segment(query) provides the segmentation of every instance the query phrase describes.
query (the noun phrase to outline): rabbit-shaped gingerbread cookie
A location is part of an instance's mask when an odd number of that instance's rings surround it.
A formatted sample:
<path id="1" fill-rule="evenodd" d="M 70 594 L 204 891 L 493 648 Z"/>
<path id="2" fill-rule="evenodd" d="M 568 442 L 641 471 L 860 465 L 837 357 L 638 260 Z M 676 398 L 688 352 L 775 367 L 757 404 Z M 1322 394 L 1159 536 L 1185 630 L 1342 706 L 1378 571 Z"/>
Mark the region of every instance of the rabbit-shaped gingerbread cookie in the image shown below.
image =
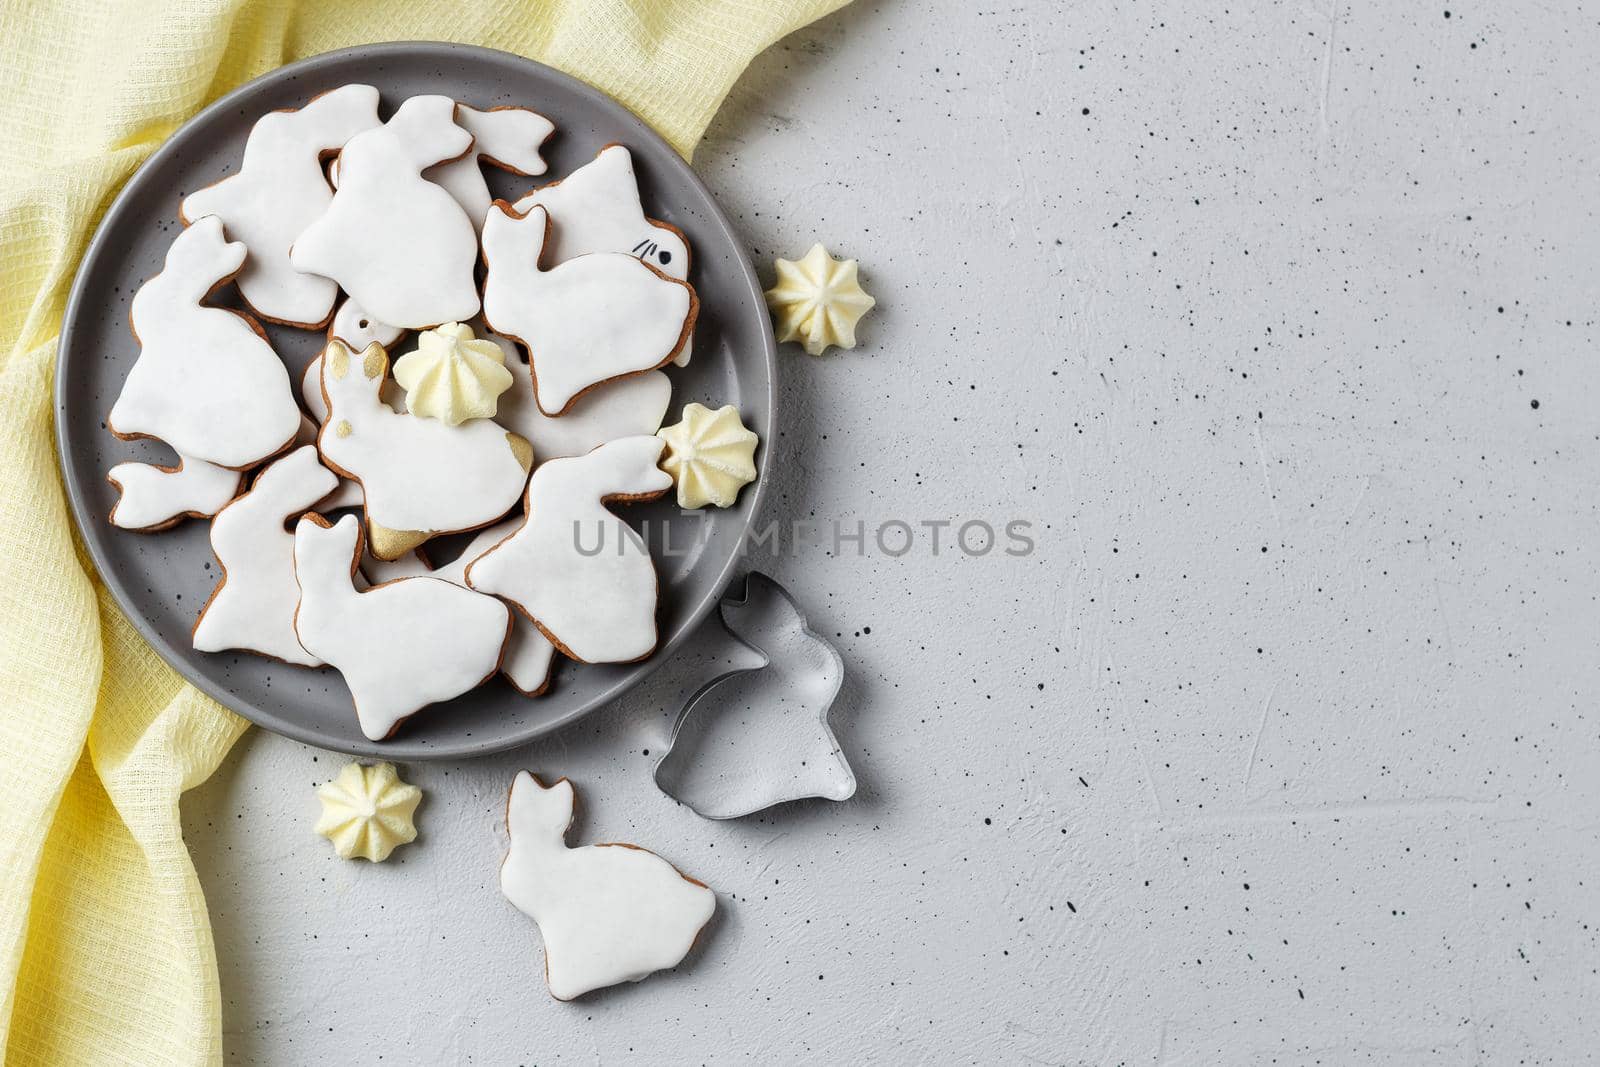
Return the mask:
<path id="1" fill-rule="evenodd" d="M 476 559 L 522 526 L 523 517 L 517 516 L 478 532 L 453 562 L 436 566 L 424 547 L 393 562 L 374 558 L 362 561 L 362 569 L 373 582 L 384 582 L 395 578 L 427 575 L 466 588 L 465 569 Z M 554 647 L 529 619 L 519 612 L 513 612 L 511 633 L 500 669 L 511 685 L 526 696 L 541 696 L 548 690 L 555 652 Z"/>
<path id="2" fill-rule="evenodd" d="M 294 268 L 335 280 L 371 316 L 394 327 L 419 328 L 468 319 L 479 311 L 479 299 L 474 276 L 478 249 L 473 223 L 449 192 L 422 177 L 423 169 L 464 155 L 473 144 L 472 134 L 455 123 L 456 102 L 443 96 L 414 96 L 404 102 L 387 124 L 359 133 L 344 146 L 339 158 L 339 183 L 328 209 L 300 234 L 289 253 Z"/>
<path id="3" fill-rule="evenodd" d="M 604 147 L 593 160 L 561 179 L 534 190 L 517 201 L 514 210 L 525 215 L 537 204 L 549 212 L 552 233 L 544 255 L 550 263 L 560 263 L 580 255 L 608 252 L 634 255 L 673 279 L 687 280 L 691 261 L 689 245 L 681 230 L 645 215 L 629 148 L 618 143 Z M 681 366 L 688 364 L 692 343 L 687 340 L 674 362 Z"/>
<path id="4" fill-rule="evenodd" d="M 315 330 L 328 321 L 338 290 L 331 279 L 297 270 L 289 261 L 290 248 L 302 231 L 325 211 L 333 195 L 322 169 L 323 156 L 338 150 L 359 132 L 378 126 L 379 91 L 370 85 L 350 84 L 318 95 L 301 108 L 267 112 L 251 129 L 239 171 L 184 198 L 179 213 L 186 222 L 213 214 L 222 219 L 231 234 L 250 249 L 237 281 L 240 294 L 257 315 L 277 322 Z"/>
<path id="5" fill-rule="evenodd" d="M 586 662 L 632 662 L 650 655 L 656 644 L 657 577 L 650 554 L 639 534 L 608 511 L 606 501 L 643 500 L 658 496 L 672 486 L 671 477 L 656 466 L 663 445 L 657 437 L 633 436 L 610 441 L 582 456 L 548 460 L 535 469 L 527 489 L 526 522 L 511 536 L 472 562 L 465 571 L 469 587 L 505 598 L 526 614 L 565 655 Z"/>
<path id="6" fill-rule="evenodd" d="M 561 416 L 585 393 L 603 383 L 660 367 L 679 354 L 692 332 L 699 304 L 693 287 L 626 253 L 594 253 L 577 257 L 546 270 L 539 263 L 551 229 L 546 208 L 535 204 L 524 217 L 500 200 L 491 207 L 483 229 L 482 241 L 487 271 L 483 299 L 484 319 L 493 331 L 521 343 L 527 350 L 537 404 L 546 415 Z"/>
<path id="7" fill-rule="evenodd" d="M 715 893 L 650 851 L 629 844 L 601 844 L 572 848 L 564 842 L 574 812 L 575 790 L 564 778 L 547 787 L 525 770 L 516 776 L 508 797 L 507 822 L 511 846 L 500 870 L 501 889 L 510 902 L 536 922 L 545 946 L 545 972 L 551 995 L 568 1001 L 594 989 L 644 978 L 656 971 L 676 966 L 688 953 L 715 910 Z"/>
<path id="8" fill-rule="evenodd" d="M 203 608 L 193 631 L 193 647 L 209 653 L 238 648 L 303 666 L 322 666 L 322 661 L 305 650 L 295 634 L 294 617 L 300 597 L 294 569 L 294 537 L 285 529 L 285 521 L 301 514 L 335 491 L 340 480 L 320 463 L 316 447 L 307 444 L 274 461 L 257 476 L 249 491 L 220 510 L 211 524 L 210 541 L 224 575 Z"/>
<path id="9" fill-rule="evenodd" d="M 518 502 L 532 464 L 532 451 L 526 440 L 483 418 L 456 426 L 393 411 L 382 399 L 388 361 L 383 348 L 375 343 L 357 357 L 338 340 L 328 344 L 322 356 L 322 388 L 329 412 L 317 440 L 326 462 L 337 472 L 362 484 L 373 555 L 391 561 L 437 534 L 475 529 L 490 524 Z"/>
<path id="10" fill-rule="evenodd" d="M 204 305 L 209 293 L 238 272 L 247 255 L 244 244 L 226 241 L 221 220 L 207 215 L 179 233 L 168 249 L 163 270 L 140 287 L 133 299 L 129 320 L 142 349 L 109 415 L 108 426 L 118 437 L 156 437 L 185 457 L 237 469 L 248 467 L 289 445 L 300 425 L 300 415 L 285 366 L 255 321 L 237 311 Z"/>
<path id="11" fill-rule="evenodd" d="M 331 525 L 315 513 L 304 516 L 296 526 L 293 550 L 295 577 L 301 593 L 293 621 L 296 634 L 307 652 L 339 670 L 351 692 L 361 730 L 372 741 L 389 737 L 406 718 L 430 704 L 448 700 L 482 684 L 499 669 L 511 622 L 507 607 L 495 599 L 431 577 L 402 578 L 359 591 L 354 580 L 361 553 L 361 526 L 352 514 Z"/>

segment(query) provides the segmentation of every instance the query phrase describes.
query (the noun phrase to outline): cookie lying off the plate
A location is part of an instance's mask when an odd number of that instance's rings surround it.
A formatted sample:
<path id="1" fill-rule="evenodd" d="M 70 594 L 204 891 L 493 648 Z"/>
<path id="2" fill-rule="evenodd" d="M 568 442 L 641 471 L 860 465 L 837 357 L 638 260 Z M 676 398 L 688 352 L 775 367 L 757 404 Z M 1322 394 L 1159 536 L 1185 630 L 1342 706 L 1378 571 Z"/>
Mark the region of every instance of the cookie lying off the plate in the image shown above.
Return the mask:
<path id="1" fill-rule="evenodd" d="M 602 987 L 645 978 L 656 971 L 676 966 L 688 953 L 715 910 L 715 893 L 652 852 L 629 844 L 600 844 L 570 849 L 563 840 L 574 815 L 574 787 L 564 778 L 547 787 L 525 770 L 513 780 L 506 814 L 511 847 L 500 870 L 501 889 L 512 904 L 536 921 L 545 945 L 547 982 L 552 996 L 565 1001 Z"/>

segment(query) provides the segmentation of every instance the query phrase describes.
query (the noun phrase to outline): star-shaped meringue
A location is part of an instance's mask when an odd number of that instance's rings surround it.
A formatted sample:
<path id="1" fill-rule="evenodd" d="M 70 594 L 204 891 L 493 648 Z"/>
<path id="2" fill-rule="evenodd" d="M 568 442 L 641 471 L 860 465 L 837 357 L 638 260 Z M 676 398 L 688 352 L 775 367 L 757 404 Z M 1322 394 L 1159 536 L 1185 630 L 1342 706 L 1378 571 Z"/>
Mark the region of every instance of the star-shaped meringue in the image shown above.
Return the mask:
<path id="1" fill-rule="evenodd" d="M 764 295 L 774 314 L 779 342 L 799 340 L 808 354 L 820 356 L 830 345 L 848 349 L 856 347 L 855 328 L 860 318 L 877 303 L 858 283 L 858 261 L 833 259 L 821 243 L 816 243 L 802 259 L 793 261 L 780 258 L 776 260 L 777 284 Z"/>
<path id="2" fill-rule="evenodd" d="M 471 419 L 491 418 L 496 414 L 498 397 L 513 386 L 512 371 L 505 366 L 505 353 L 493 340 L 475 339 L 471 327 L 460 323 L 448 323 L 419 334 L 417 350 L 400 357 L 394 364 L 394 379 L 406 392 L 406 409 L 415 416 L 434 418 L 453 427 Z"/>
<path id="3" fill-rule="evenodd" d="M 422 795 L 421 790 L 400 780 L 395 767 L 388 762 L 370 766 L 350 762 L 334 780 L 318 788 L 317 795 L 324 809 L 314 829 L 332 842 L 338 855 L 346 859 L 359 856 L 374 862 L 384 861 L 397 846 L 414 840 L 417 833 L 412 817 Z"/>
<path id="4" fill-rule="evenodd" d="M 758 443 L 758 435 L 744 426 L 735 407 L 730 404 L 714 411 L 698 403 L 691 403 L 684 407 L 681 422 L 660 429 L 657 434 L 667 445 L 659 465 L 674 478 L 680 507 L 697 510 L 709 503 L 719 507 L 728 507 L 734 504 L 741 488 L 755 479 L 754 451 Z"/>

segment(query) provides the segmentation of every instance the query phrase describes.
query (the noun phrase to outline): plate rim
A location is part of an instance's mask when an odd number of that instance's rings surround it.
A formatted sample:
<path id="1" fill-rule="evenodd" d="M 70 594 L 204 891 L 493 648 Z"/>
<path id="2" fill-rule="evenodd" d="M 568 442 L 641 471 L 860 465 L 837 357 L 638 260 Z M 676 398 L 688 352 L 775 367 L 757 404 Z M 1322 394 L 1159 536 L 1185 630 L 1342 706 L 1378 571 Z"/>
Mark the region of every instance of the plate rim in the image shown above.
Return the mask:
<path id="1" fill-rule="evenodd" d="M 518 748 L 565 728 L 625 695 L 661 666 L 706 621 L 746 558 L 749 530 L 762 511 L 773 443 L 777 438 L 777 343 L 765 313 L 765 297 L 748 252 L 716 197 L 687 160 L 651 126 L 610 94 L 548 64 L 501 49 L 444 41 L 401 41 L 351 46 L 307 57 L 270 70 L 234 88 L 184 121 L 128 177 L 103 213 L 77 264 L 58 332 L 52 395 L 57 468 L 68 502 L 71 519 L 95 572 L 140 636 L 185 682 L 258 727 L 320 749 L 354 756 L 416 761 L 474 758 Z M 611 111 L 633 128 L 629 136 L 641 138 L 664 150 L 711 209 L 708 219 L 734 253 L 750 305 L 761 313 L 761 357 L 766 363 L 765 438 L 758 449 L 756 482 L 745 490 L 752 495 L 737 535 L 736 547 L 686 613 L 683 626 L 660 641 L 649 659 L 630 665 L 633 669 L 564 714 L 485 741 L 470 737 L 422 746 L 401 736 L 392 741 L 332 738 L 300 723 L 259 715 L 254 708 L 205 676 L 191 672 L 182 651 L 166 641 L 137 609 L 124 581 L 109 564 L 96 523 L 103 520 L 69 472 L 67 421 L 67 364 L 82 303 L 87 297 L 89 266 L 106 253 L 120 215 L 150 181 L 162 162 L 187 148 L 186 133 L 218 113 L 234 109 L 264 86 L 294 80 L 305 72 L 352 58 L 412 61 L 449 54 L 526 67 L 557 80 L 604 111 Z"/>

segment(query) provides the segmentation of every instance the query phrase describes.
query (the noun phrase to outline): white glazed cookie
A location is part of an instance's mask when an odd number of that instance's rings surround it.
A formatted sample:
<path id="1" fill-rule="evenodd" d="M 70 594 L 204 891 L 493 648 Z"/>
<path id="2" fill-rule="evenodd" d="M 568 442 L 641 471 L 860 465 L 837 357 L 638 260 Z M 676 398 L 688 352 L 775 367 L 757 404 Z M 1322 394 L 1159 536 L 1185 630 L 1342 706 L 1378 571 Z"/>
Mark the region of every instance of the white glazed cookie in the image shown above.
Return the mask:
<path id="1" fill-rule="evenodd" d="M 373 582 L 384 582 L 403 577 L 426 575 L 468 588 L 465 578 L 466 567 L 521 526 L 524 520 L 519 516 L 480 531 L 453 562 L 434 568 L 429 567 L 424 550 L 420 549 L 391 562 L 369 557 L 362 562 L 362 569 Z M 519 612 L 513 612 L 512 629 L 500 670 L 512 685 L 526 696 L 539 696 L 547 690 L 555 652 L 554 647 L 530 620 Z"/>
<path id="2" fill-rule="evenodd" d="M 523 176 L 543 175 L 548 167 L 539 150 L 554 130 L 554 123 L 528 108 L 509 106 L 481 110 L 458 103 L 455 121 L 473 135 L 473 145 L 463 157 L 429 168 L 423 176 L 447 190 L 480 230 L 492 200 L 481 166 L 486 164 Z"/>
<path id="3" fill-rule="evenodd" d="M 241 296 L 256 314 L 275 322 L 318 329 L 329 319 L 338 289 L 328 278 L 302 273 L 289 263 L 289 249 L 303 230 L 326 210 L 333 194 L 323 173 L 322 160 L 363 130 L 378 126 L 378 91 L 370 85 L 351 84 L 319 95 L 298 110 L 270 111 L 249 132 L 240 171 L 183 199 L 179 214 L 186 224 L 209 214 L 220 217 L 232 237 L 245 243 L 250 253 L 236 279 Z"/>
<path id="4" fill-rule="evenodd" d="M 107 474 L 107 480 L 119 490 L 119 497 L 110 514 L 111 523 L 120 528 L 144 532 L 155 532 L 169 528 L 186 518 L 201 518 L 213 515 L 237 495 L 243 478 L 241 472 L 180 455 L 176 466 L 165 466 L 134 462 L 117 463 Z"/>
<path id="5" fill-rule="evenodd" d="M 316 503 L 314 509 L 321 513 L 327 513 L 346 508 L 360 508 L 364 506 L 364 494 L 359 483 L 351 479 L 339 478 L 338 488 Z"/>
<path id="6" fill-rule="evenodd" d="M 501 201 L 492 206 L 484 227 L 483 245 L 487 270 L 484 293 L 484 318 L 493 330 L 526 346 L 538 405 L 546 415 L 562 415 L 585 391 L 604 382 L 654 369 L 672 360 L 690 335 L 698 310 L 698 297 L 688 283 L 668 277 L 635 257 L 620 253 L 594 253 L 575 258 L 545 271 L 538 266 L 549 229 L 547 212 L 536 204 L 526 216 L 518 216 Z"/>
<path id="7" fill-rule="evenodd" d="M 342 341 L 353 351 L 362 351 L 373 342 L 383 345 L 386 349 L 390 348 L 405 334 L 405 330 L 379 321 L 352 298 L 346 298 L 339 306 L 330 324 L 328 338 Z"/>
<path id="8" fill-rule="evenodd" d="M 606 502 L 641 500 L 657 496 L 673 486 L 671 478 L 657 466 L 663 443 L 658 438 L 639 436 L 611 441 L 582 456 L 552 460 L 535 469 L 527 490 L 526 522 L 518 531 L 466 567 L 470 587 L 505 598 L 530 617 L 565 655 L 586 662 L 632 662 L 650 655 L 656 644 L 657 575 L 643 538 L 605 508 Z"/>
<path id="9" fill-rule="evenodd" d="M 480 230 L 492 200 L 480 166 L 486 163 L 523 176 L 543 174 L 547 168 L 539 149 L 555 127 L 548 119 L 526 108 L 498 107 L 483 111 L 458 103 L 455 121 L 474 135 L 474 144 L 464 156 L 429 168 L 423 176 L 446 189 L 468 214 L 476 230 Z M 335 314 L 328 337 L 344 341 L 352 351 L 361 351 L 375 341 L 390 350 L 406 331 L 379 321 L 353 299 L 346 299 Z M 337 185 L 337 160 L 331 174 Z"/>
<path id="10" fill-rule="evenodd" d="M 480 307 L 474 276 L 478 250 L 471 221 L 449 193 L 421 176 L 422 169 L 468 152 L 472 135 L 454 123 L 455 102 L 440 96 L 416 96 L 405 101 L 388 123 L 354 136 L 340 153 L 338 188 L 327 210 L 297 238 L 289 256 L 295 268 L 333 279 L 373 317 L 394 327 L 419 328 L 470 318 Z"/>
<path id="11" fill-rule="evenodd" d="M 638 980 L 681 963 L 716 910 L 716 895 L 702 883 L 684 875 L 657 854 L 630 844 L 602 844 L 571 848 L 564 842 L 576 806 L 573 786 L 564 778 L 547 787 L 525 770 L 515 777 L 507 803 L 509 850 L 500 870 L 500 888 L 510 902 L 537 923 L 545 949 L 545 973 L 551 995 L 565 1001 L 602 987 Z"/>
<path id="12" fill-rule="evenodd" d="M 337 472 L 362 483 L 373 555 L 392 560 L 436 534 L 475 529 L 493 522 L 517 503 L 532 463 L 532 451 L 526 440 L 485 419 L 454 426 L 393 411 L 380 398 L 388 361 L 382 347 L 374 344 L 358 357 L 336 340 L 323 351 L 322 383 L 330 414 L 319 435 L 319 446 L 328 464 Z"/>
<path id="13" fill-rule="evenodd" d="M 546 262 L 559 263 L 575 257 L 600 252 L 625 253 L 639 257 L 668 276 L 682 280 L 688 279 L 691 258 L 689 246 L 681 230 L 645 216 L 629 149 L 615 143 L 602 149 L 595 159 L 558 181 L 535 190 L 516 202 L 515 209 L 524 215 L 535 205 L 543 206 L 549 213 L 552 231 L 545 253 Z M 688 364 L 691 345 L 687 341 L 675 361 L 680 365 Z"/>
<path id="14" fill-rule="evenodd" d="M 221 220 L 207 215 L 179 233 L 168 250 L 163 271 L 143 284 L 133 298 L 130 323 L 142 349 L 111 411 L 107 426 L 119 437 L 159 437 L 181 455 L 232 468 L 244 468 L 283 449 L 295 435 L 300 417 L 285 367 L 254 320 L 238 312 L 202 304 L 210 292 L 238 271 L 247 253 L 244 244 L 224 240 Z"/>
<path id="15" fill-rule="evenodd" d="M 193 632 L 194 647 L 207 653 L 240 648 L 294 664 L 318 667 L 322 662 L 304 649 L 296 636 L 293 619 L 300 596 L 294 570 L 294 536 L 287 532 L 286 521 L 305 512 L 337 487 L 337 477 L 319 462 L 316 448 L 308 444 L 273 462 L 256 478 L 249 491 L 219 512 L 210 531 L 211 546 L 224 575 L 201 612 Z"/>
<path id="16" fill-rule="evenodd" d="M 513 375 L 513 386 L 499 398 L 495 421 L 531 441 L 537 462 L 585 454 L 602 443 L 622 437 L 654 434 L 661 426 L 670 403 L 673 383 L 663 371 L 651 371 L 598 386 L 581 396 L 564 415 L 553 417 L 542 414 L 534 398 L 531 373 L 518 354 L 506 363 Z"/>
<path id="17" fill-rule="evenodd" d="M 430 577 L 406 578 L 360 591 L 352 583 L 362 548 L 360 523 L 351 515 L 331 526 L 315 514 L 302 517 L 294 532 L 295 573 L 301 595 L 294 621 L 299 640 L 309 652 L 337 668 L 351 691 L 360 728 L 368 739 L 379 740 L 392 735 L 404 719 L 430 704 L 450 699 L 483 683 L 498 670 L 510 623 L 508 608 L 497 600 Z"/>
<path id="18" fill-rule="evenodd" d="M 360 484 L 350 479 L 336 476 L 338 485 L 331 493 L 316 502 L 310 509 L 325 514 L 345 508 L 358 508 L 363 506 L 364 496 Z M 315 446 L 320 426 L 310 418 L 303 416 L 301 430 L 294 442 L 295 446 L 306 445 Z"/>

